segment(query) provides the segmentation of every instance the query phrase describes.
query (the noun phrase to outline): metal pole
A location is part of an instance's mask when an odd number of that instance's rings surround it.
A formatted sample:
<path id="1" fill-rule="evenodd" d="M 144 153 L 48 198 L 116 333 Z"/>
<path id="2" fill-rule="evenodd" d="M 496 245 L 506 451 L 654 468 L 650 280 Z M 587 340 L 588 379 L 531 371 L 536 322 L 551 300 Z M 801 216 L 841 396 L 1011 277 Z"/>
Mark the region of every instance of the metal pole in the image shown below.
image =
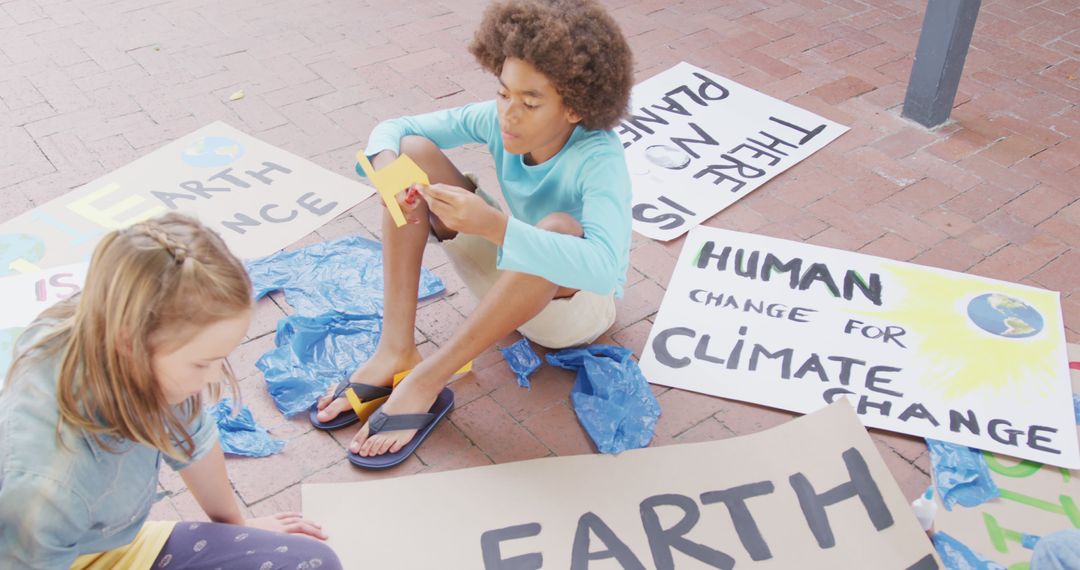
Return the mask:
<path id="1" fill-rule="evenodd" d="M 929 128 L 933 128 L 948 120 L 954 101 L 980 6 L 982 0 L 929 0 L 901 115 Z"/>

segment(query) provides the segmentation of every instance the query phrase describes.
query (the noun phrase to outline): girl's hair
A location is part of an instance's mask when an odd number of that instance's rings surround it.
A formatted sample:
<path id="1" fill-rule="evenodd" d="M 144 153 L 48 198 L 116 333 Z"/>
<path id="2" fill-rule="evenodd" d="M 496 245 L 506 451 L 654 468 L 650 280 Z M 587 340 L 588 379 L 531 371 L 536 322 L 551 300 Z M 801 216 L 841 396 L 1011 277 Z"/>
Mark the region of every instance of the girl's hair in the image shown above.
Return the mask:
<path id="1" fill-rule="evenodd" d="M 61 418 L 57 427 L 58 437 L 63 424 L 88 432 L 102 447 L 113 450 L 103 435 L 146 444 L 184 461 L 194 453 L 194 443 L 187 428 L 202 409 L 202 394 L 194 395 L 179 406 L 170 406 L 152 369 L 151 356 L 163 351 L 168 353 L 184 345 L 205 326 L 235 316 L 252 306 L 251 282 L 241 262 L 229 252 L 221 237 L 191 217 L 173 213 L 106 234 L 94 251 L 82 293 L 43 312 L 39 319 L 60 319 L 48 334 L 17 356 L 8 374 L 9 382 L 15 379 L 14 371 L 26 358 L 62 353 L 56 394 Z M 237 391 L 235 375 L 226 361 L 223 373 L 235 397 Z M 218 385 L 211 385 L 211 397 L 218 397 Z"/>
<path id="2" fill-rule="evenodd" d="M 631 51 L 618 25 L 597 0 L 506 0 L 489 5 L 468 49 L 482 66 L 498 76 L 507 57 L 525 60 L 547 77 L 562 98 L 565 105 L 581 117 L 583 126 L 589 129 L 610 129 L 616 126 L 628 110 L 633 82 L 633 71 Z"/>

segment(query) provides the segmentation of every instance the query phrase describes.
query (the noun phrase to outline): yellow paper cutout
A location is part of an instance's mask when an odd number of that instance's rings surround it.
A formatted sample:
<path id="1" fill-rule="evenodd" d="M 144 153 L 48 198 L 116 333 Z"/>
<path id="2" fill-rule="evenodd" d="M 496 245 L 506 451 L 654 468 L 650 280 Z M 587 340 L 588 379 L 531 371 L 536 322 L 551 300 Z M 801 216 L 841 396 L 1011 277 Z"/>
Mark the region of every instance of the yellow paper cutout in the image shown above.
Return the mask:
<path id="1" fill-rule="evenodd" d="M 381 406 L 390 396 L 384 396 L 367 401 L 361 400 L 351 387 L 345 393 L 348 400 L 360 422 L 366 422 L 373 412 Z"/>
<path id="2" fill-rule="evenodd" d="M 412 372 L 412 368 L 411 369 L 395 374 L 393 378 L 393 386 L 397 386 L 408 374 Z M 456 375 L 462 375 L 471 371 L 473 366 L 473 361 L 470 360 L 453 374 Z"/>
<path id="3" fill-rule="evenodd" d="M 353 389 L 349 388 L 345 393 L 346 397 L 354 411 L 355 412 L 361 410 L 364 403 L 355 393 Z"/>
<path id="4" fill-rule="evenodd" d="M 430 182 L 425 172 L 407 155 L 401 155 L 388 165 L 377 171 L 372 166 L 364 152 L 360 150 L 357 154 L 357 160 L 365 174 L 375 187 L 386 205 L 397 227 L 405 226 L 406 220 L 396 200 L 395 196 L 413 184 L 418 183 L 426 185 Z"/>

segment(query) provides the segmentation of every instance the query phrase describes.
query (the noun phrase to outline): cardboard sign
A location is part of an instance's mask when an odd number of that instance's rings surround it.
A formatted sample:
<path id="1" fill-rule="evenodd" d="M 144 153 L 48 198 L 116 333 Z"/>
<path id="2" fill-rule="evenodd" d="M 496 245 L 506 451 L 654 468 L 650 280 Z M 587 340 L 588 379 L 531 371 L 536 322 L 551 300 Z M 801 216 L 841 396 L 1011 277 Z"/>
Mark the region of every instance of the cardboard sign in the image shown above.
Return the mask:
<path id="1" fill-rule="evenodd" d="M 973 508 L 954 506 L 952 512 L 939 505 L 934 527 L 951 535 L 985 558 L 1006 566 L 1012 570 L 1026 570 L 1033 551 L 1023 545 L 1025 535 L 1044 536 L 1060 530 L 1080 527 L 1080 470 L 1070 470 L 1029 461 L 1021 461 L 984 452 L 984 456 L 994 481 L 1001 493 L 1001 497 Z M 1069 344 L 1068 349 L 1070 363 L 1076 367 L 1071 370 L 1073 393 L 1080 393 L 1080 345 Z"/>
<path id="2" fill-rule="evenodd" d="M 475 569 L 598 568 L 653 569 L 692 568 L 835 568 L 928 569 L 940 568 L 933 549 L 871 441 L 846 402 L 758 434 L 721 441 L 634 450 L 616 456 L 596 455 L 558 457 L 371 482 L 303 485 L 304 515 L 322 524 L 345 568 L 464 568 Z"/>
<path id="3" fill-rule="evenodd" d="M 684 62 L 635 86 L 632 93 L 631 115 L 615 129 L 623 144 L 633 187 L 633 228 L 643 235 L 664 241 L 676 238 L 826 145 L 847 131 L 846 127 L 702 69 Z"/>
<path id="4" fill-rule="evenodd" d="M 848 396 L 867 426 L 942 440 L 1059 466 L 1080 467 L 1059 297 L 1055 292 L 986 278 L 757 235 L 700 227 L 690 231 L 645 348 L 640 367 L 649 382 L 806 413 Z"/>
<path id="5" fill-rule="evenodd" d="M 87 260 L 103 233 L 175 210 L 191 214 L 219 233 L 236 255 L 242 258 L 260 257 L 274 252 L 298 240 L 373 193 L 369 187 L 336 174 L 292 154 L 258 140 L 217 121 L 84 186 L 0 225 L 0 277 L 32 272 Z"/>

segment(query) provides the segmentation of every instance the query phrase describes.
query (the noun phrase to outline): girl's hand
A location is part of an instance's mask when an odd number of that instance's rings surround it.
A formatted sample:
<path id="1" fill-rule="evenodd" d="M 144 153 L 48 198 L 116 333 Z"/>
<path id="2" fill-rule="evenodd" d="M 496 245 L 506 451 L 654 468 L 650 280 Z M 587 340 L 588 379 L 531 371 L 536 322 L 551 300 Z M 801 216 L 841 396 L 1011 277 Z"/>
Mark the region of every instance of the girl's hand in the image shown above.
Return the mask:
<path id="1" fill-rule="evenodd" d="M 465 189 L 444 184 L 435 184 L 427 186 L 419 186 L 431 212 L 438 217 L 447 228 L 461 233 L 478 235 L 498 245 L 502 245 L 507 225 L 507 216 L 486 203 L 481 197 Z"/>
<path id="2" fill-rule="evenodd" d="M 322 530 L 321 526 L 309 520 L 303 518 L 302 513 L 292 512 L 284 512 L 268 516 L 248 519 L 243 523 L 249 527 L 289 534 L 303 534 L 320 540 L 324 540 L 328 537 Z"/>

